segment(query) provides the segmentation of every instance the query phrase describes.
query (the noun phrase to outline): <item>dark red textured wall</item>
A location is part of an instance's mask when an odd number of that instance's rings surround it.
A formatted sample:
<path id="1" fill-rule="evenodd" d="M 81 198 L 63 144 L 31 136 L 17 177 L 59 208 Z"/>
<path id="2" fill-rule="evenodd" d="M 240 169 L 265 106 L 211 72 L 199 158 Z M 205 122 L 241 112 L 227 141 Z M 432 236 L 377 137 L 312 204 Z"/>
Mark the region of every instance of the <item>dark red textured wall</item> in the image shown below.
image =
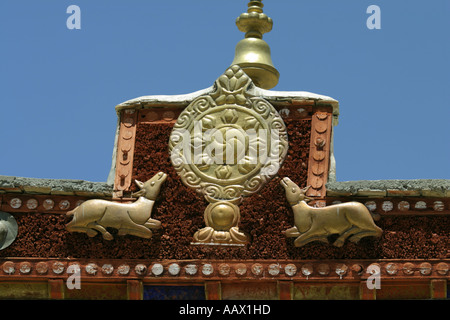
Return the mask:
<path id="1" fill-rule="evenodd" d="M 86 234 L 66 232 L 64 225 L 69 220 L 63 215 L 27 213 L 14 214 L 19 225 L 19 234 L 14 243 L 0 252 L 0 257 L 84 258 L 99 259 L 109 258 L 114 259 L 199 259 L 204 258 L 223 259 L 442 259 L 448 258 L 450 217 L 385 217 L 376 223 L 385 231 L 380 239 L 364 238 L 356 245 L 348 241 L 341 249 L 318 242 L 309 244 L 301 248 L 293 247 L 293 238 L 285 238 L 281 233 L 265 233 L 264 220 L 246 217 L 242 218 L 241 229 L 253 235 L 252 242 L 245 248 L 194 246 L 190 245 L 191 237 L 196 230 L 203 225 L 203 217 L 195 217 L 191 215 L 195 220 L 176 225 L 175 219 L 161 216 L 160 209 L 153 216 L 163 222 L 163 228 L 154 233 L 153 239 L 147 240 L 131 236 L 117 236 L 112 229 L 115 240 L 109 241 L 103 240 L 100 235 L 89 239 Z M 268 220 L 272 221 L 285 215 L 276 212 Z M 286 227 L 291 222 L 282 222 Z M 267 229 L 275 230 L 275 225 Z M 279 226 L 280 231 L 285 230 Z"/>
<path id="2" fill-rule="evenodd" d="M 197 193 L 183 184 L 171 165 L 167 145 L 172 128 L 171 124 L 159 124 L 141 123 L 137 125 L 133 178 L 144 181 L 160 171 L 166 172 L 168 176 L 153 210 L 153 218 L 162 221 L 162 228 L 154 232 L 153 238 L 148 240 L 132 236 L 118 236 L 114 230 L 110 230 L 114 237 L 112 241 L 105 240 L 99 235 L 93 238 L 81 233 L 68 233 L 63 226 L 71 220 L 62 214 L 15 213 L 19 228 L 18 237 L 12 245 L 0 252 L 0 257 L 32 257 L 114 259 L 429 259 L 448 258 L 450 218 L 441 216 L 382 217 L 377 223 L 384 231 L 380 239 L 364 238 L 357 244 L 347 242 L 341 249 L 319 242 L 309 244 L 301 248 L 294 247 L 292 238 L 286 238 L 282 233 L 293 225 L 292 211 L 285 199 L 284 190 L 279 183 L 281 177 L 288 176 L 302 187 L 306 184 L 307 170 L 307 160 L 309 156 L 310 121 L 306 120 L 299 121 L 286 119 L 289 137 L 289 152 L 278 176 L 271 181 L 258 193 L 246 198 L 240 206 L 241 218 L 239 229 L 252 237 L 250 243 L 244 247 L 223 247 L 190 245 L 195 232 L 204 227 L 203 212 L 207 205 L 206 201 Z"/>
<path id="3" fill-rule="evenodd" d="M 172 128 L 170 124 L 156 124 L 142 123 L 137 126 L 133 179 L 145 181 L 159 171 L 165 171 L 169 176 L 161 193 L 161 199 L 154 211 L 153 217 L 161 221 L 164 229 L 160 239 L 161 252 L 164 258 L 185 259 L 212 258 L 249 259 L 286 257 L 287 244 L 282 232 L 292 224 L 292 216 L 285 200 L 284 189 L 279 183 L 280 178 L 276 177 L 271 181 L 258 193 L 246 198 L 240 206 L 241 221 L 239 226 L 240 230 L 250 235 L 251 243 L 244 248 L 221 248 L 205 246 L 194 246 L 190 244 L 194 233 L 205 226 L 203 216 L 204 210 L 208 204 L 201 195 L 184 185 L 171 165 L 167 145 Z M 307 175 L 307 163 L 309 155 L 310 121 L 295 121 L 287 119 L 286 123 L 289 137 L 289 151 L 282 168 L 279 172 L 279 177 L 289 176 L 300 185 L 305 186 Z"/>

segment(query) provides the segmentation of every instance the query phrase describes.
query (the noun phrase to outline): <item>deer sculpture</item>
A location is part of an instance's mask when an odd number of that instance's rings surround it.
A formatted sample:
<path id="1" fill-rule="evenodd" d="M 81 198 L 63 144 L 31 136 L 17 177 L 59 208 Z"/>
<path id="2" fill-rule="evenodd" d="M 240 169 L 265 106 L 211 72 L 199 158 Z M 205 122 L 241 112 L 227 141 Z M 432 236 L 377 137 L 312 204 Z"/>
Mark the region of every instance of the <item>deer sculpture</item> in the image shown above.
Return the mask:
<path id="1" fill-rule="evenodd" d="M 97 199 L 87 200 L 66 215 L 74 217 L 65 227 L 70 232 L 79 232 L 86 233 L 89 237 L 94 237 L 100 232 L 105 240 L 112 240 L 113 236 L 108 232 L 106 228 L 113 228 L 118 229 L 118 235 L 124 235 L 129 234 L 144 238 L 152 238 L 152 231 L 149 229 L 157 229 L 161 227 L 161 222 L 151 218 L 151 214 L 154 203 L 160 191 L 161 186 L 167 178 L 166 173 L 160 172 L 144 183 L 136 180 L 135 181 L 140 190 L 132 194 L 133 197 L 139 197 L 138 200 L 132 203 L 121 203 Z"/>
<path id="2" fill-rule="evenodd" d="M 299 187 L 286 176 L 280 183 L 285 189 L 287 202 L 291 205 L 294 215 L 294 227 L 288 229 L 285 233 L 287 237 L 297 237 L 294 241 L 294 245 L 298 247 L 303 246 L 312 241 L 321 241 L 329 244 L 328 236 L 334 234 L 339 234 L 338 238 L 334 241 L 333 245 L 337 247 L 341 247 L 347 238 L 356 244 L 361 238 L 369 236 L 380 237 L 382 233 L 382 229 L 375 225 L 373 218 L 366 206 L 358 202 L 350 202 L 333 205 L 321 208 L 315 208 L 308 205 L 307 202 L 314 199 L 305 195 L 310 186 L 303 189 Z"/>

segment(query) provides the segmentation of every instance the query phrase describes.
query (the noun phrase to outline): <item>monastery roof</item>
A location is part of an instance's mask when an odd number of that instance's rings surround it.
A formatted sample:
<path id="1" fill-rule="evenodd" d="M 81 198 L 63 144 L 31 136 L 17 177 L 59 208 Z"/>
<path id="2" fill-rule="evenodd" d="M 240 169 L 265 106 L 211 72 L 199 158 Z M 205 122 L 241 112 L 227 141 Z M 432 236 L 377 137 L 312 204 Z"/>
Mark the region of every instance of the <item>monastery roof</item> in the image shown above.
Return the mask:
<path id="1" fill-rule="evenodd" d="M 337 182 L 329 182 L 326 184 L 327 196 L 372 196 L 379 197 L 402 196 L 440 197 L 450 197 L 450 180 L 444 179 L 412 179 L 410 180 L 366 180 Z"/>
<path id="2" fill-rule="evenodd" d="M 364 196 L 387 197 L 394 196 L 439 197 L 450 197 L 450 180 L 444 179 L 412 179 L 410 180 L 365 180 L 328 182 L 326 186 L 327 190 L 327 196 Z M 55 195 L 87 195 L 92 196 L 107 197 L 111 196 L 113 189 L 113 185 L 106 182 L 94 182 L 82 180 L 66 179 L 44 179 L 7 176 L 0 175 L 0 193 L 52 194 Z"/>
<path id="3" fill-rule="evenodd" d="M 81 180 L 61 179 L 45 179 L 29 178 L 10 176 L 6 176 L 0 175 L 0 194 L 5 192 L 37 194 L 68 195 L 86 195 L 104 197 L 112 196 L 113 185 L 105 182 L 93 182 Z"/>

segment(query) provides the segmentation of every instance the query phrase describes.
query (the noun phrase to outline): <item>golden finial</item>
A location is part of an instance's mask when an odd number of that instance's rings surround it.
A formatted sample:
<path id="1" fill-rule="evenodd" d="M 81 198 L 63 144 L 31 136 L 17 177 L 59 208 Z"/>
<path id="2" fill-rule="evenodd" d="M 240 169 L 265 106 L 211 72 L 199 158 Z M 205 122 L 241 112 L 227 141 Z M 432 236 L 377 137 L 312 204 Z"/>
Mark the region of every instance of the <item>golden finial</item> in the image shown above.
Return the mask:
<path id="1" fill-rule="evenodd" d="M 248 3 L 248 9 L 246 13 L 242 13 L 236 20 L 236 24 L 239 30 L 245 33 L 245 38 L 240 41 L 236 46 L 235 55 L 232 65 L 238 64 L 243 70 L 253 81 L 257 86 L 266 89 L 271 89 L 278 83 L 279 73 L 273 65 L 271 57 L 270 48 L 266 42 L 262 38 L 263 34 L 271 31 L 273 24 L 272 19 L 263 13 L 263 5 L 261 0 L 253 0 Z"/>

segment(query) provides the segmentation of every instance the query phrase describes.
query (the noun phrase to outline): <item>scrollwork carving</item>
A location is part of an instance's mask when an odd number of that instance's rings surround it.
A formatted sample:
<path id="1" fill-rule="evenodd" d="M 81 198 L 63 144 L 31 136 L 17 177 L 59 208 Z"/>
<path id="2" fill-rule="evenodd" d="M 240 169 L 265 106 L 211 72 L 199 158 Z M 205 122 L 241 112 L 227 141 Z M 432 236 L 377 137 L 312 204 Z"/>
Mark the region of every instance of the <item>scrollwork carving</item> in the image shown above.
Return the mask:
<path id="1" fill-rule="evenodd" d="M 231 201 L 258 191 L 270 178 L 276 174 L 287 153 L 288 145 L 286 128 L 283 121 L 273 106 L 267 101 L 261 98 L 252 96 L 247 89 L 253 85 L 249 77 L 244 73 L 240 67 L 235 65 L 229 68 L 215 81 L 215 91 L 208 95 L 196 98 L 180 115 L 170 137 L 169 148 L 171 155 L 172 164 L 184 183 L 204 195 L 208 201 Z M 205 231 L 202 235 L 208 234 L 208 239 L 226 239 L 233 242 L 243 237 L 219 236 L 209 237 L 210 233 Z M 230 232 L 231 228 L 227 231 L 221 230 L 221 232 Z"/>

